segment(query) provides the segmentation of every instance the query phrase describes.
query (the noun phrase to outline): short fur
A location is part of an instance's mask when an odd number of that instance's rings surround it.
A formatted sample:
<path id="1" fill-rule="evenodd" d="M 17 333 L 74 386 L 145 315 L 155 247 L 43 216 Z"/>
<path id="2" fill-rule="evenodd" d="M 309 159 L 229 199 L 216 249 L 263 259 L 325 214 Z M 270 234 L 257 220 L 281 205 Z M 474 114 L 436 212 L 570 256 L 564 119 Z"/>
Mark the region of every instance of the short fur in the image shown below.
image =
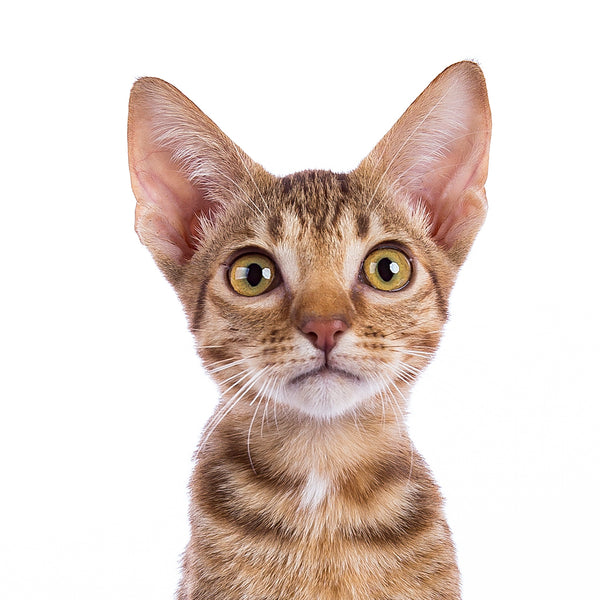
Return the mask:
<path id="1" fill-rule="evenodd" d="M 169 83 L 148 77 L 135 82 L 131 96 L 128 139 L 132 185 L 137 199 L 136 230 L 181 299 L 202 360 L 221 390 L 221 400 L 202 437 L 191 481 L 191 538 L 185 553 L 178 600 L 454 600 L 460 597 L 458 568 L 440 494 L 428 468 L 408 438 L 404 416 L 411 387 L 436 350 L 447 315 L 449 295 L 457 273 L 486 215 L 485 191 L 491 123 L 484 78 L 478 66 L 465 61 L 448 68 L 433 81 L 356 170 L 346 174 L 310 170 L 280 178 L 272 176 L 240 150 L 193 104 Z M 382 244 L 401 248 L 413 262 L 411 283 L 398 292 L 385 292 L 372 288 L 361 273 L 364 256 Z M 252 298 L 237 294 L 228 282 L 228 269 L 234 259 L 250 249 L 271 256 L 280 276 L 269 292 Z M 333 349 L 318 347 L 313 323 L 343 323 L 335 333 Z"/>

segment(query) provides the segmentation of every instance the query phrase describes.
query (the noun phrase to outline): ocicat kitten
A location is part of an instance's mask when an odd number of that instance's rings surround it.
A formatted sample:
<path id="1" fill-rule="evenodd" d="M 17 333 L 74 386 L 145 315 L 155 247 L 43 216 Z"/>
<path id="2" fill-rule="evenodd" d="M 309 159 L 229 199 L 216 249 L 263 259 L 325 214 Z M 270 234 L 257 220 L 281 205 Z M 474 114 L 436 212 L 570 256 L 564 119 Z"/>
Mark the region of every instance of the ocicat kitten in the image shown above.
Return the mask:
<path id="1" fill-rule="evenodd" d="M 131 180 L 136 199 L 136 231 L 181 299 L 202 362 L 220 388 L 220 402 L 203 431 L 191 480 L 191 538 L 184 554 L 178 600 L 454 600 L 460 598 L 459 573 L 439 491 L 428 468 L 409 440 L 404 416 L 411 387 L 436 350 L 446 319 L 450 290 L 486 214 L 485 182 L 488 167 L 491 121 L 484 78 L 477 64 L 463 61 L 448 68 L 433 81 L 361 163 L 352 172 L 306 171 L 276 178 L 252 160 L 182 93 L 161 79 L 141 78 L 131 91 L 128 137 Z"/>

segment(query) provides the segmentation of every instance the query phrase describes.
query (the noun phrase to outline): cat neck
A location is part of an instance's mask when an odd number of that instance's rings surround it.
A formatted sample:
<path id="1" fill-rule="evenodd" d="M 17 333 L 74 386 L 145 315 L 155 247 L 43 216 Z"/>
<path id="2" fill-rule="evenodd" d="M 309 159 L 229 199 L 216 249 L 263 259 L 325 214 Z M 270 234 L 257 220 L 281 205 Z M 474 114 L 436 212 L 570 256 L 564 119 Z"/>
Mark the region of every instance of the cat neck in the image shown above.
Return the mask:
<path id="1" fill-rule="evenodd" d="M 266 536 L 271 530 L 264 525 L 265 520 L 302 539 L 318 539 L 336 532 L 364 530 L 367 538 L 387 535 L 387 519 L 382 514 L 394 515 L 397 522 L 406 524 L 407 530 L 416 527 L 415 514 L 441 515 L 441 498 L 427 466 L 410 441 L 404 422 L 390 411 L 379 410 L 359 415 L 348 414 L 329 421 L 316 422 L 302 417 L 290 409 L 278 410 L 277 421 L 271 416 L 263 422 L 260 410 L 252 425 L 255 407 L 248 406 L 225 416 L 199 450 L 191 485 L 193 503 L 221 523 L 243 523 L 246 528 L 262 527 Z M 308 512 L 315 518 L 305 519 L 299 517 Z"/>
<path id="2" fill-rule="evenodd" d="M 283 406 L 264 410 L 248 405 L 233 409 L 211 432 L 209 423 L 205 436 L 210 433 L 208 439 L 201 442 L 198 458 L 202 460 L 201 455 L 226 457 L 241 466 L 245 465 L 257 476 L 285 475 L 291 481 L 305 481 L 309 478 L 342 481 L 360 472 L 371 472 L 375 478 L 387 470 L 403 471 L 408 478 L 415 467 L 414 460 L 415 452 L 407 432 L 402 406 L 392 406 L 380 401 L 367 404 L 362 409 L 330 419 L 318 419 L 300 414 L 293 409 Z"/>

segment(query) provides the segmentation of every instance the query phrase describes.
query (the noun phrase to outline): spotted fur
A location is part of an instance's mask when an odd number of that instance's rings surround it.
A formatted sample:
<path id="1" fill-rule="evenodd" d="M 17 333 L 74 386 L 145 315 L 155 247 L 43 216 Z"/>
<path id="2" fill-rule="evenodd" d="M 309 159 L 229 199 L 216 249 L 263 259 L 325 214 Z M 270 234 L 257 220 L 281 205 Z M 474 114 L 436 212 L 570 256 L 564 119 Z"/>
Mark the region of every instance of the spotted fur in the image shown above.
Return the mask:
<path id="1" fill-rule="evenodd" d="M 135 83 L 130 104 L 129 149 L 132 184 L 137 199 L 136 230 L 181 298 L 203 363 L 220 388 L 221 399 L 201 438 L 191 482 L 191 538 L 184 556 L 178 600 L 455 600 L 460 597 L 458 569 L 439 491 L 427 467 L 408 437 L 404 416 L 411 387 L 436 350 L 448 311 L 448 298 L 457 273 L 484 218 L 490 119 L 483 75 L 474 63 L 457 63 L 437 77 L 354 172 L 343 174 L 309 170 L 277 179 L 251 160 L 180 92 L 162 80 L 146 78 Z M 382 245 L 393 245 L 411 258 L 412 274 L 409 284 L 398 292 L 384 292 L 370 287 L 361 270 L 367 253 Z M 233 259 L 248 251 L 268 254 L 278 269 L 276 283 L 264 294 L 250 298 L 236 293 L 229 284 L 228 271 Z M 307 322 L 343 323 L 332 349 L 319 348 Z"/>

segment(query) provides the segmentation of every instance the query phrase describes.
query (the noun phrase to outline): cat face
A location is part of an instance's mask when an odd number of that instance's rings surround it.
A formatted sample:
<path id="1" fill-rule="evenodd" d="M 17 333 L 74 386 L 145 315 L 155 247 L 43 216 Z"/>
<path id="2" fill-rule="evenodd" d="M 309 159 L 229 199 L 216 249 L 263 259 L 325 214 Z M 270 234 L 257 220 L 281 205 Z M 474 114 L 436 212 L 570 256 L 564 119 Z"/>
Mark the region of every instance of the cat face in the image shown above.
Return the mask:
<path id="1" fill-rule="evenodd" d="M 181 298 L 206 367 L 219 384 L 222 394 L 234 402 L 281 404 L 310 418 L 331 419 L 352 410 L 386 402 L 400 402 L 437 347 L 452 283 L 485 214 L 485 181 L 489 143 L 489 114 L 482 75 L 473 63 L 458 63 L 436 79 L 356 170 L 344 175 L 311 170 L 282 178 L 272 177 L 250 159 L 183 95 L 161 80 L 140 80 L 132 92 L 129 135 L 132 182 L 138 200 L 136 228 Z"/>
<path id="2" fill-rule="evenodd" d="M 194 317 L 199 352 L 223 390 L 248 385 L 248 402 L 271 401 L 284 404 L 312 417 L 332 418 L 368 401 L 381 401 L 380 394 L 398 396 L 398 390 L 405 391 L 428 360 L 436 346 L 446 315 L 446 291 L 439 286 L 435 273 L 445 261 L 427 237 L 427 221 L 408 206 L 390 211 L 391 198 L 371 197 L 373 191 L 357 176 L 341 176 L 326 172 L 304 172 L 285 179 L 268 181 L 255 199 L 263 214 L 257 219 L 251 209 L 237 206 L 234 213 L 247 212 L 242 229 L 236 230 L 236 220 L 203 233 L 215 253 L 191 265 L 190 272 L 211 261 L 210 274 L 192 286 L 207 290 Z"/>

